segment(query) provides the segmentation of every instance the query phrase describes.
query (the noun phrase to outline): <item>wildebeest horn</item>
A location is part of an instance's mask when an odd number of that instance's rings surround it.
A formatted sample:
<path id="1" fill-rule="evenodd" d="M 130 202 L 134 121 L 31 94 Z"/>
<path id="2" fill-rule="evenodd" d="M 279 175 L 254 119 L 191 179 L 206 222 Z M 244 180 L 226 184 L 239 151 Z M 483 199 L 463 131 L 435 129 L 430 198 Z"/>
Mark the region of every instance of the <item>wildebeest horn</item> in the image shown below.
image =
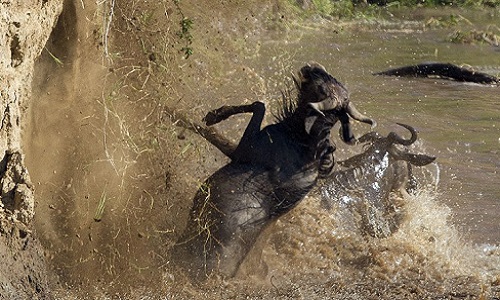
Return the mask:
<path id="1" fill-rule="evenodd" d="M 320 102 L 316 102 L 308 103 L 308 105 L 321 115 L 324 116 L 326 115 L 322 112 L 332 109 L 336 108 L 335 107 L 331 108 L 328 107 L 331 105 L 328 105 L 327 101 L 331 99 L 327 99 Z"/>
<path id="2" fill-rule="evenodd" d="M 412 144 L 416 141 L 417 137 L 417 133 L 415 129 L 411 126 L 405 124 L 399 123 L 395 123 L 409 130 L 411 134 L 411 138 L 407 140 L 405 139 L 404 139 L 394 132 L 391 132 L 388 136 L 388 138 L 391 142 L 406 146 L 408 146 Z"/>
<path id="3" fill-rule="evenodd" d="M 364 115 L 357 110 L 352 102 L 349 102 L 346 110 L 349 115 L 349 116 L 358 121 L 365 123 L 370 124 L 372 129 L 376 127 L 377 125 L 376 121 Z"/>

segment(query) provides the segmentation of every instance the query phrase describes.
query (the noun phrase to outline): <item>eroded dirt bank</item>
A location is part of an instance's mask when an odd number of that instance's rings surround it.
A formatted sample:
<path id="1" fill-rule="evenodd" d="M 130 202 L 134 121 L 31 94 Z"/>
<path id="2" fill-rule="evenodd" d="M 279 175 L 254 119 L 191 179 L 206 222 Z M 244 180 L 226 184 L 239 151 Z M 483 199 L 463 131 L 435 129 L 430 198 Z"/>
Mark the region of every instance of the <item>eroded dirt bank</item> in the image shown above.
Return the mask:
<path id="1" fill-rule="evenodd" d="M 49 292 L 46 267 L 43 249 L 37 239 L 37 232 L 33 225 L 35 201 L 33 193 L 34 189 L 25 163 L 21 140 L 25 111 L 31 100 L 31 84 L 35 60 L 40 54 L 62 7 L 62 1 L 1 1 L 0 6 L 0 59 L 0 153 L 1 157 L 0 170 L 1 199 L 0 206 L 0 259 L 2 263 L 0 270 L 0 299 L 45 299 L 50 297 Z"/>

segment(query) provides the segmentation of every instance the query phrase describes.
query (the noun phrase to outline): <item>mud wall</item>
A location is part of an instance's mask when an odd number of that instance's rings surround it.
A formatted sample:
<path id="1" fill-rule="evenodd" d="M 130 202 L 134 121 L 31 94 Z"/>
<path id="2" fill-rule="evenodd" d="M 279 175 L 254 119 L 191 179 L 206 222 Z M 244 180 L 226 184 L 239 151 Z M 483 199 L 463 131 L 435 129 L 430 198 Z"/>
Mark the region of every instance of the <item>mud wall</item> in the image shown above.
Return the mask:
<path id="1" fill-rule="evenodd" d="M 35 59 L 40 55 L 62 7 L 62 1 L 55 0 L 29 1 L 4 1 L 0 2 L 0 72 L 0 185 L 1 191 L 0 214 L 0 258 L 2 265 L 0 272 L 0 299 L 44 299 L 49 297 L 43 252 L 32 228 L 32 221 L 34 214 L 34 189 L 24 162 L 24 156 L 21 147 L 22 121 L 23 113 L 31 100 L 31 84 Z"/>

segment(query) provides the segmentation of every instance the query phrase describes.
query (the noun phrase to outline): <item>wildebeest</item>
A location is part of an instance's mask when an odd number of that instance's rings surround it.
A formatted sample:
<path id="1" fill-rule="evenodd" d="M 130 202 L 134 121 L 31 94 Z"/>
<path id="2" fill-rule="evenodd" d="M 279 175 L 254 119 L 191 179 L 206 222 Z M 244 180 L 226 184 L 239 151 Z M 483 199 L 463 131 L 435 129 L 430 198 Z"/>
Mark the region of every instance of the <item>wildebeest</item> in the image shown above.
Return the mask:
<path id="1" fill-rule="evenodd" d="M 298 96 L 292 101 L 285 102 L 276 123 L 260 129 L 265 113 L 265 105 L 260 102 L 237 106 L 224 106 L 208 113 L 204 119 L 206 125 L 213 125 L 235 114 L 251 112 L 253 114 L 235 151 L 229 154 L 231 162 L 217 171 L 204 182 L 195 196 L 187 225 L 181 237 L 172 250 L 174 262 L 186 270 L 193 278 L 202 279 L 214 272 L 230 277 L 235 275 L 239 267 L 260 234 L 272 221 L 286 213 L 296 206 L 313 187 L 319 176 L 329 174 L 334 165 L 333 154 L 335 146 L 329 139 L 331 129 L 337 121 L 341 122 L 342 134 L 345 141 L 350 142 L 354 140 L 350 127 L 349 117 L 375 126 L 375 121 L 361 114 L 349 100 L 346 88 L 326 71 L 321 65 L 313 63 L 300 68 L 298 79 L 294 78 Z"/>
<path id="2" fill-rule="evenodd" d="M 462 67 L 448 63 L 421 63 L 421 64 L 406 66 L 375 73 L 373 75 L 381 75 L 405 77 L 439 77 L 464 82 L 470 82 L 482 84 L 500 84 L 500 78 L 498 77 L 467 68 Z"/>
<path id="3" fill-rule="evenodd" d="M 361 153 L 337 164 L 347 169 L 335 170 L 325 181 L 322 185 L 322 201 L 325 206 L 330 207 L 338 201 L 345 202 L 357 210 L 362 223 L 363 230 L 376 237 L 385 237 L 391 234 L 397 227 L 399 220 L 398 208 L 395 201 L 391 200 L 390 192 L 398 192 L 404 197 L 408 197 L 410 193 L 416 189 L 416 180 L 412 173 L 412 166 L 424 166 L 434 161 L 435 157 L 422 154 L 409 153 L 407 149 L 399 150 L 398 145 L 409 146 L 417 140 L 417 134 L 412 126 L 397 123 L 410 131 L 412 138 L 404 139 L 394 132 L 389 133 L 385 138 L 376 132 L 368 133 L 358 139 L 358 143 L 367 143 L 368 147 Z"/>

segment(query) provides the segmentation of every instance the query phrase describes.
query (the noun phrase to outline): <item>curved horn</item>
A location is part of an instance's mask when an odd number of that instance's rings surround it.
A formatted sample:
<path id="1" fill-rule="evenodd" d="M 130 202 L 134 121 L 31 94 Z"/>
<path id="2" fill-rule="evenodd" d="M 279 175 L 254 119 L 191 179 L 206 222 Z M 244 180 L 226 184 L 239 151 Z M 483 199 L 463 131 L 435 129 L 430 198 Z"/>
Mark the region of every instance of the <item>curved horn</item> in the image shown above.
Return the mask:
<path id="1" fill-rule="evenodd" d="M 392 143 L 396 143 L 401 145 L 408 146 L 412 144 L 416 141 L 417 137 L 417 133 L 415 129 L 411 126 L 405 124 L 399 123 L 395 123 L 409 130 L 411 134 L 411 138 L 407 140 L 405 139 L 404 139 L 394 132 L 389 133 L 388 137 L 387 137 Z"/>
<path id="2" fill-rule="evenodd" d="M 323 111 L 327 111 L 332 110 L 338 107 L 339 103 L 338 104 L 338 100 L 332 98 L 328 98 L 320 102 L 311 102 L 307 104 L 317 112 L 323 116 L 325 116 L 323 112 Z"/>
<path id="3" fill-rule="evenodd" d="M 350 116 L 354 119 L 361 122 L 365 123 L 370 124 L 372 129 L 376 127 L 377 125 L 376 121 L 364 115 L 358 111 L 355 107 L 352 102 L 349 102 L 346 110 L 349 115 Z"/>
<path id="4" fill-rule="evenodd" d="M 320 115 L 325 116 L 325 115 L 322 111 L 324 106 L 321 101 L 316 103 L 308 103 L 308 107 L 309 106 L 315 111 L 319 113 Z"/>
<path id="5" fill-rule="evenodd" d="M 353 133 L 352 132 L 351 126 L 349 121 L 349 117 L 346 115 L 340 115 L 339 119 L 341 123 L 340 131 L 339 131 L 341 139 L 347 144 L 353 145 L 356 141 L 356 140 Z"/>

